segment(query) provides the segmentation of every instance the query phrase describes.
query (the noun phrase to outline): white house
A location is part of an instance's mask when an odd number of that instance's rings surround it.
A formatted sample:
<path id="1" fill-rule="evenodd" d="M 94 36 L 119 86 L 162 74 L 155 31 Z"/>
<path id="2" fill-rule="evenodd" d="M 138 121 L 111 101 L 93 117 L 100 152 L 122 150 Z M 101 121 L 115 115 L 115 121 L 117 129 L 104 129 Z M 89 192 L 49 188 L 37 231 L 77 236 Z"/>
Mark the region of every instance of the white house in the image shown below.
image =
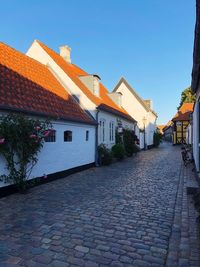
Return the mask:
<path id="1" fill-rule="evenodd" d="M 69 170 L 76 168 L 85 168 L 95 163 L 95 133 L 97 124 L 94 120 L 86 111 L 82 109 L 74 99 L 58 81 L 47 66 L 40 63 L 4 44 L 0 42 L 0 114 L 12 112 L 19 112 L 41 119 L 51 117 L 54 131 L 50 137 L 46 139 L 46 142 L 38 157 L 38 164 L 33 168 L 32 177 L 40 177 L 44 175 L 51 175 L 59 172 L 61 174 Z M 4 159 L 0 157 L 0 175 L 8 173 L 7 171 Z M 0 181 L 0 187 L 5 187 L 4 183 Z"/>
<path id="2" fill-rule="evenodd" d="M 197 13 L 196 11 L 196 16 L 195 37 L 194 43 L 193 60 L 192 81 L 192 85 L 191 87 L 194 94 L 196 94 L 196 102 L 194 106 L 193 116 L 192 125 L 192 132 L 193 136 L 192 140 L 193 150 L 193 154 L 196 170 L 199 174 L 200 170 L 200 22 L 199 24 L 200 18 L 200 4 L 199 0 L 197 0 L 196 3 Z"/>
<path id="3" fill-rule="evenodd" d="M 113 91 L 113 93 L 117 93 L 121 94 L 121 104 L 124 109 L 137 121 L 136 135 L 140 137 L 140 148 L 142 149 L 145 145 L 150 148 L 153 144 L 153 137 L 154 133 L 156 130 L 156 123 L 157 115 L 152 109 L 152 101 L 150 100 L 143 100 L 123 77 L 122 77 L 116 86 Z"/>
<path id="4" fill-rule="evenodd" d="M 89 74 L 71 62 L 71 49 L 67 46 L 60 46 L 60 54 L 55 52 L 39 41 L 35 40 L 27 52 L 28 56 L 40 62 L 48 67 L 48 68 L 62 85 L 76 100 L 81 106 L 85 110 L 98 122 L 97 143 L 100 144 L 104 144 L 110 148 L 115 144 L 115 129 L 128 128 L 135 131 L 136 122 L 134 118 L 130 116 L 126 110 L 122 107 L 121 98 L 121 94 L 117 92 L 110 93 L 100 81 L 101 80 L 99 76 L 95 74 Z"/>

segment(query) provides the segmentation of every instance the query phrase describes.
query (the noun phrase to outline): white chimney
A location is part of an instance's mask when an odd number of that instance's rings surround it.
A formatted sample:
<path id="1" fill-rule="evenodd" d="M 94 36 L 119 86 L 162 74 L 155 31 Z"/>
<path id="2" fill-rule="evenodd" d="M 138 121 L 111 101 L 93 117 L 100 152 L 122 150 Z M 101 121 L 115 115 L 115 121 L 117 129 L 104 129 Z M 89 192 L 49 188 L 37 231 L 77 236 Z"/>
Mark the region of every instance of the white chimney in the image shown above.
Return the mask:
<path id="1" fill-rule="evenodd" d="M 100 91 L 99 93 L 100 89 L 100 80 L 101 80 L 99 76 L 96 74 L 92 74 L 94 75 L 79 76 L 79 78 L 84 84 L 95 96 L 99 97 Z"/>
<path id="2" fill-rule="evenodd" d="M 120 107 L 122 106 L 122 93 L 120 92 L 113 92 L 108 94 L 111 99 Z"/>
<path id="3" fill-rule="evenodd" d="M 63 59 L 69 63 L 71 63 L 71 48 L 69 46 L 65 45 L 63 46 L 61 46 L 59 47 L 60 51 L 60 56 L 64 58 Z"/>

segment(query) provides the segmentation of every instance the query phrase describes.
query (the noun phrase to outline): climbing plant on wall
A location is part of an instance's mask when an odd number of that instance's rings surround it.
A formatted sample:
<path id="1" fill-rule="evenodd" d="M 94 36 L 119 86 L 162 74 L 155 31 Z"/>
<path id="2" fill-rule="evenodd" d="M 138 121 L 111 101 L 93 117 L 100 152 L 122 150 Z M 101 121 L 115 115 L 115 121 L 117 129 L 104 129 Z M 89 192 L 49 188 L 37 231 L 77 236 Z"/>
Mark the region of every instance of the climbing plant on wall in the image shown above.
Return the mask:
<path id="1" fill-rule="evenodd" d="M 33 168 L 38 160 L 38 152 L 42 149 L 45 137 L 49 135 L 52 129 L 51 123 L 47 121 L 40 120 L 28 117 L 24 115 L 11 113 L 0 117 L 0 155 L 2 155 L 6 162 L 8 174 L 4 174 L 0 175 L 1 181 L 17 184 L 18 188 L 24 190 L 27 186 L 27 181 L 29 178 Z"/>

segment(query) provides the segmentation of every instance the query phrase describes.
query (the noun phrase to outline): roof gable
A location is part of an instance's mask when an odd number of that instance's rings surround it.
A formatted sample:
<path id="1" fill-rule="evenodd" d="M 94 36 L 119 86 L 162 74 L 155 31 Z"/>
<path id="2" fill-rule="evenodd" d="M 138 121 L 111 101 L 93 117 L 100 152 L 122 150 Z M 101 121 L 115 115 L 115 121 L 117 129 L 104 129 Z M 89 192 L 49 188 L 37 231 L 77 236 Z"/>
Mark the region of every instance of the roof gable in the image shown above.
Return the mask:
<path id="1" fill-rule="evenodd" d="M 117 90 L 120 86 L 120 85 L 124 83 L 126 87 L 131 93 L 138 101 L 143 107 L 145 110 L 149 112 L 149 111 L 152 112 L 157 118 L 157 114 L 151 109 L 150 109 L 143 99 L 139 96 L 136 92 L 126 80 L 126 79 L 122 77 L 117 84 L 113 90 L 113 92 L 116 92 Z"/>
<path id="2" fill-rule="evenodd" d="M 183 103 L 183 104 L 179 109 L 175 116 L 173 117 L 172 121 L 181 121 L 188 120 L 190 119 L 190 115 L 193 111 L 194 103 Z"/>
<path id="3" fill-rule="evenodd" d="M 100 95 L 99 97 L 95 96 L 79 78 L 80 76 L 84 76 L 89 75 L 89 74 L 74 64 L 67 62 L 57 53 L 39 41 L 37 39 L 37 42 L 42 48 L 54 61 L 71 79 L 82 91 L 98 108 L 101 108 L 106 107 L 106 111 L 109 112 L 113 113 L 113 111 L 116 111 L 118 115 L 124 118 L 133 122 L 136 122 L 133 119 L 124 109 L 117 106 L 108 95 L 110 93 L 102 83 L 100 83 Z"/>

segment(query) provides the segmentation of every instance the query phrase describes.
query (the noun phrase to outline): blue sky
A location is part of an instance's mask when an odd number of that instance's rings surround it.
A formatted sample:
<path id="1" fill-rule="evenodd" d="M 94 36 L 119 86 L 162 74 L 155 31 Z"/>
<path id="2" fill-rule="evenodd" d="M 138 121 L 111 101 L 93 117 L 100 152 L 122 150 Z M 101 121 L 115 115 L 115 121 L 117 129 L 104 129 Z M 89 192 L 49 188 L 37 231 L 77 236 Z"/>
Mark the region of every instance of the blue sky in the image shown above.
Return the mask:
<path id="1" fill-rule="evenodd" d="M 122 75 L 144 99 L 152 98 L 155 111 L 159 114 L 158 123 L 166 123 L 174 114 L 179 103 L 181 91 L 191 83 L 192 58 L 193 47 L 195 16 L 195 0 L 97 0 L 28 0 L 0 0 L 0 40 L 25 53 L 33 40 L 38 39 L 57 51 L 60 45 L 67 44 L 72 48 L 72 61 L 90 73 L 96 73 L 100 75 L 105 86 L 111 91 Z"/>

